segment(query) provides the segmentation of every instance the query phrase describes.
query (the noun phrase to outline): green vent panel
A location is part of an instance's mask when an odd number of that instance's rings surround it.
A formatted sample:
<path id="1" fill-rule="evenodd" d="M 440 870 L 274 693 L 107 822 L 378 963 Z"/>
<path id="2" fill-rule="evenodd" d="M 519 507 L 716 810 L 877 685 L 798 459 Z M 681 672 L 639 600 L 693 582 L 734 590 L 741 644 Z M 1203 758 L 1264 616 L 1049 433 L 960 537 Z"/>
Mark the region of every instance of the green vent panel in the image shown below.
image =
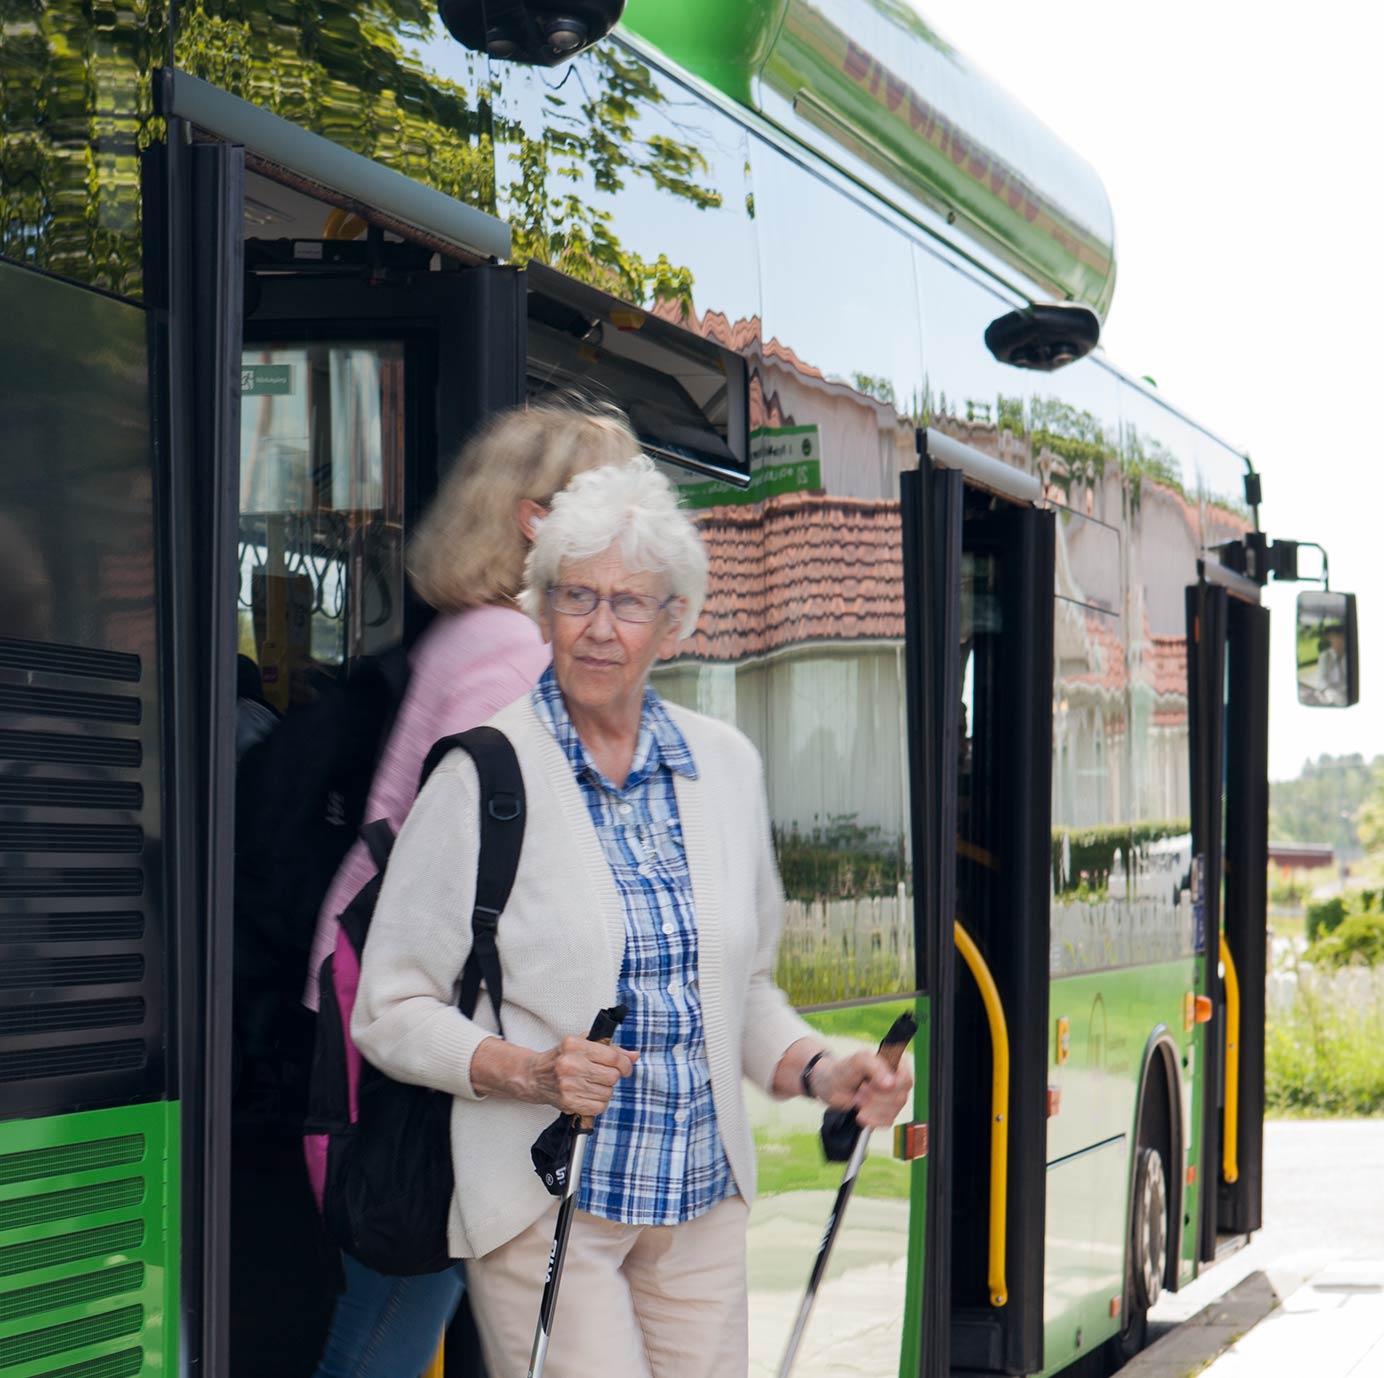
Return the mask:
<path id="1" fill-rule="evenodd" d="M 133 1263 L 0 1295 L 0 1321 L 22 1318 L 137 1291 L 143 1286 L 145 1268 L 142 1263 Z"/>
<path id="2" fill-rule="evenodd" d="M 143 1135 L 128 1135 L 119 1137 L 0 1156 L 0 1185 L 70 1174 L 139 1162 L 144 1156 L 145 1140 Z"/>
<path id="3" fill-rule="evenodd" d="M 74 1262 L 120 1254 L 139 1249 L 144 1242 L 145 1229 L 142 1221 L 131 1222 L 0 1248 L 0 1278 Z"/>
<path id="4" fill-rule="evenodd" d="M 133 1178 L 9 1201 L 0 1204 L 0 1231 L 85 1215 L 131 1207 L 140 1204 L 146 1186 L 141 1178 Z"/>
<path id="5" fill-rule="evenodd" d="M 178 1107 L 173 1103 L 155 1102 L 56 1117 L 0 1122 L 0 1378 L 134 1378 L 147 1373 L 177 1373 L 179 1232 Z"/>
<path id="6" fill-rule="evenodd" d="M 138 1334 L 143 1327 L 144 1315 L 142 1306 L 132 1306 L 75 1321 L 25 1332 L 0 1341 L 0 1368 L 18 1365 L 116 1338 Z"/>
<path id="7" fill-rule="evenodd" d="M 47 1372 L 42 1378 L 134 1378 L 142 1372 L 144 1355 L 143 1350 L 135 1347 L 103 1358 L 89 1361 Z"/>

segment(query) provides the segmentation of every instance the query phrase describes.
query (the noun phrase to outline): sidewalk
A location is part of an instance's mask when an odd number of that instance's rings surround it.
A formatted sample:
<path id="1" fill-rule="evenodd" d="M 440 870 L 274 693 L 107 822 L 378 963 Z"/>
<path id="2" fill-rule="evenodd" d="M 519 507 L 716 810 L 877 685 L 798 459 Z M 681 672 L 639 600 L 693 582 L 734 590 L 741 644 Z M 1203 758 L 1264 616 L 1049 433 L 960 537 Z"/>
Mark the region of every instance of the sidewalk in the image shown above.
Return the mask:
<path id="1" fill-rule="evenodd" d="M 1327 1264 L 1308 1279 L 1285 1269 L 1252 1272 L 1229 1292 L 1162 1337 L 1121 1371 L 1122 1378 L 1365 1378 L 1384 1378 L 1384 1262 L 1354 1260 Z"/>

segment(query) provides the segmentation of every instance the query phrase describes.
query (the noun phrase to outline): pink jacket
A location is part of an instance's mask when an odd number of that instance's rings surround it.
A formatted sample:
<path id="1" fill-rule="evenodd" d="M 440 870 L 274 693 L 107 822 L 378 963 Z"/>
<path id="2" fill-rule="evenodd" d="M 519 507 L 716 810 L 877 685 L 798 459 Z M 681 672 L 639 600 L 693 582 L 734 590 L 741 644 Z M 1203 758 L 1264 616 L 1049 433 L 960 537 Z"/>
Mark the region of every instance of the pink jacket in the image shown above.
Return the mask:
<path id="1" fill-rule="evenodd" d="M 371 786 L 364 820 L 388 819 L 397 835 L 417 793 L 422 764 L 435 740 L 479 725 L 532 688 L 551 658 L 535 624 L 516 608 L 484 607 L 439 615 L 422 636 L 411 654 L 411 676 L 404 700 Z M 336 947 L 339 914 L 375 871 L 366 846 L 358 839 L 338 870 L 319 913 L 303 1003 L 315 1010 L 318 1006 L 318 973 L 323 961 Z"/>

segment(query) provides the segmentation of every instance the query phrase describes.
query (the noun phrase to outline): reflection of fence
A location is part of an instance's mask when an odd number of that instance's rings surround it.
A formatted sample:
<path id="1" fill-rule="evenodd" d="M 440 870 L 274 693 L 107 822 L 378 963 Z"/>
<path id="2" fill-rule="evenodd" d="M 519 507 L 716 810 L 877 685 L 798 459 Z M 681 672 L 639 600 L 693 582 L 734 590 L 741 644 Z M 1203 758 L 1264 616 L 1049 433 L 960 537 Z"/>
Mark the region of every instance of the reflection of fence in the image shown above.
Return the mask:
<path id="1" fill-rule="evenodd" d="M 858 997 L 891 994 L 915 989 L 916 975 L 912 900 L 900 883 L 896 895 L 840 900 L 790 901 L 786 903 L 775 979 L 795 1005 L 821 1004 Z"/>
<path id="2" fill-rule="evenodd" d="M 1175 960 L 1196 953 L 1195 909 L 1184 893 L 1176 905 L 1160 900 L 1144 898 L 1126 902 L 1115 898 L 1093 903 L 1055 901 L 1051 907 L 1050 972 L 1055 977 L 1084 971 Z"/>

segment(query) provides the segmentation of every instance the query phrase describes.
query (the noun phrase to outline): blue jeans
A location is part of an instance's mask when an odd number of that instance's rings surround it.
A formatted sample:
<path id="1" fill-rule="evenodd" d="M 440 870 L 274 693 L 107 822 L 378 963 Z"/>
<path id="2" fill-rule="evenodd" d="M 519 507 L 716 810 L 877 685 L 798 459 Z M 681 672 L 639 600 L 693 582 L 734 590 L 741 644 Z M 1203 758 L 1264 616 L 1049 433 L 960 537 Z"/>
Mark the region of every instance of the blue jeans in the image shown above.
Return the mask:
<path id="1" fill-rule="evenodd" d="M 379 1274 L 349 1256 L 343 1256 L 346 1288 L 338 1298 L 326 1344 L 314 1378 L 417 1378 L 430 1362 L 461 1297 L 464 1282 L 461 1264 L 439 1273 L 399 1278 Z"/>

